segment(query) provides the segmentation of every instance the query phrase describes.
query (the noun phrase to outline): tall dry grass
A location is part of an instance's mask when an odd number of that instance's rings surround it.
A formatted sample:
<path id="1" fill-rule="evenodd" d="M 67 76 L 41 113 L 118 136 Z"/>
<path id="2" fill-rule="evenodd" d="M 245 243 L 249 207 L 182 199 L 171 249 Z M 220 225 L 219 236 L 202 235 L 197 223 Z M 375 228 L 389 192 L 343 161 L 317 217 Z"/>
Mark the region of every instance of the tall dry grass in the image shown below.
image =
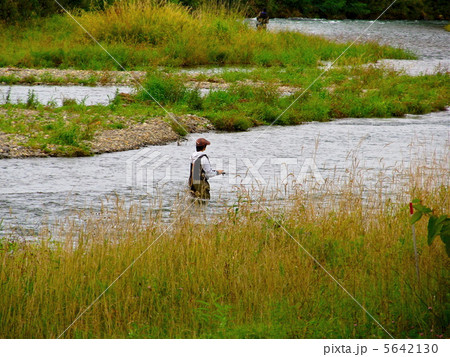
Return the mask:
<path id="1" fill-rule="evenodd" d="M 319 37 L 302 35 L 298 33 L 257 31 L 244 21 L 245 7 L 239 4 L 234 7 L 227 6 L 225 2 L 205 2 L 194 10 L 181 5 L 164 1 L 122 0 L 103 11 L 83 13 L 78 19 L 97 40 L 114 45 L 125 44 L 135 46 L 137 50 L 150 47 L 154 49 L 154 56 L 150 56 L 149 61 L 154 64 L 163 64 L 187 66 L 206 64 L 250 64 L 266 66 L 294 64 L 315 66 L 319 60 L 328 60 L 336 58 L 342 51 L 345 45 L 332 44 L 328 41 Z M 355 61 L 370 61 L 381 56 L 411 56 L 401 51 L 372 43 L 357 46 L 350 51 L 349 56 Z M 86 42 L 91 42 L 90 36 L 85 36 Z"/>
<path id="2" fill-rule="evenodd" d="M 114 209 L 104 208 L 100 216 L 81 211 L 79 219 L 62 222 L 57 231 L 42 231 L 37 242 L 22 242 L 3 239 L 0 246 L 0 338 L 56 338 L 144 251 L 142 256 L 63 336 L 77 338 L 201 338 L 387 338 L 387 334 L 302 250 L 301 245 L 311 254 L 395 337 L 448 337 L 448 259 L 441 241 L 428 248 L 426 242 L 426 222 L 416 224 L 420 260 L 421 284 L 416 280 L 407 202 L 414 196 L 443 214 L 449 211 L 448 158 L 442 162 L 425 162 L 397 172 L 405 180 L 400 188 L 394 179 L 391 186 L 394 190 L 388 200 L 385 195 L 386 179 L 372 185 L 375 191 L 364 192 L 363 172 L 356 170 L 337 185 L 330 182 L 318 189 L 297 187 L 286 202 L 277 206 L 242 191 L 235 205 L 219 216 L 202 220 L 205 210 L 199 206 L 191 207 L 180 200 L 174 209 L 172 224 L 163 223 L 156 210 L 144 212 L 137 206 L 127 206 L 117 197 Z"/>
<path id="3" fill-rule="evenodd" d="M 186 65 L 212 63 L 223 60 L 229 57 L 240 43 L 236 43 L 239 34 L 249 33 L 247 25 L 242 22 L 243 16 L 239 8 L 231 9 L 217 3 L 205 4 L 195 11 L 182 5 L 164 1 L 126 0 L 128 1 L 118 1 L 104 11 L 92 13 L 85 13 L 80 17 L 81 21 L 96 39 L 113 44 L 126 44 L 141 47 L 153 47 L 161 62 L 167 61 L 177 65 Z"/>
<path id="4" fill-rule="evenodd" d="M 116 60 L 126 69 L 146 69 L 156 66 L 235 65 L 272 66 L 305 66 L 314 67 L 321 61 L 335 60 L 344 50 L 347 44 L 337 44 L 316 36 L 307 36 L 299 33 L 255 31 L 254 25 L 247 23 L 244 16 L 246 9 L 242 6 L 230 6 L 228 1 L 203 2 L 196 10 L 166 1 L 122 0 L 103 10 L 86 12 L 78 11 L 72 12 L 78 22 L 101 43 Z M 67 15 L 56 15 L 49 18 L 33 20 L 26 24 L 14 25 L 0 24 L 0 66 L 51 68 L 100 69 L 123 69 Z M 341 64 L 357 64 L 375 61 L 381 58 L 416 58 L 403 50 L 371 43 L 354 45 L 340 60 Z"/>

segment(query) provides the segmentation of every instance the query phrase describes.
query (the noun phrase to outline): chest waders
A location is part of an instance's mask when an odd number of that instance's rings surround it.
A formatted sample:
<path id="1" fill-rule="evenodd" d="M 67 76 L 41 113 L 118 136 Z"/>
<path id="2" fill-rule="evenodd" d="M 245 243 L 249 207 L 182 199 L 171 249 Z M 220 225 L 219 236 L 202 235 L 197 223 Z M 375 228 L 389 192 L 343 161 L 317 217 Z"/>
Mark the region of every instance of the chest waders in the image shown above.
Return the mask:
<path id="1" fill-rule="evenodd" d="M 208 158 L 206 154 L 203 154 L 196 159 L 191 165 L 190 169 L 189 184 L 191 193 L 193 197 L 201 199 L 210 199 L 210 186 L 207 180 L 205 172 L 201 164 L 202 157 L 206 157 Z"/>
<path id="2" fill-rule="evenodd" d="M 269 18 L 267 14 L 268 13 L 260 13 L 257 18 L 257 24 L 256 26 L 258 30 L 261 29 L 265 30 L 267 29 L 267 25 L 269 22 Z"/>

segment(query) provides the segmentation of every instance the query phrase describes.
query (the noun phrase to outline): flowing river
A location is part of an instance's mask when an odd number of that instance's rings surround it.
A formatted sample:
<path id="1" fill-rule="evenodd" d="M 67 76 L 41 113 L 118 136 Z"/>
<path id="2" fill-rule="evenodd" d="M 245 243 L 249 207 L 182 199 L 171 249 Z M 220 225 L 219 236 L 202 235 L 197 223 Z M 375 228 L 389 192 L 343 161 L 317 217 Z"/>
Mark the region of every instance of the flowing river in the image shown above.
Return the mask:
<path id="1" fill-rule="evenodd" d="M 356 40 L 360 42 L 374 41 L 380 43 L 409 50 L 418 56 L 419 60 L 382 60 L 380 63 L 405 72 L 410 75 L 431 74 L 438 72 L 448 72 L 450 68 L 450 33 L 442 28 L 448 23 L 444 21 L 386 21 L 344 20 L 302 19 L 276 19 L 270 23 L 270 30 L 287 30 L 318 35 L 342 42 L 348 42 Z"/>
<path id="2" fill-rule="evenodd" d="M 404 118 L 372 119 L 346 119 L 323 123 L 316 122 L 290 127 L 262 127 L 239 133 L 224 133 L 214 132 L 203 134 L 213 144 L 206 149 L 214 167 L 226 169 L 227 175 L 211 179 L 212 199 L 208 209 L 215 213 L 236 201 L 236 190 L 240 187 L 254 189 L 282 187 L 285 182 L 305 179 L 313 183 L 329 182 L 356 169 L 365 174 L 368 183 L 383 174 L 389 180 L 394 180 L 399 167 L 407 167 L 418 156 L 447 157 L 450 143 L 450 113 L 448 111 Z M 194 149 L 194 142 L 200 135 L 191 135 L 186 142 L 150 147 L 146 149 L 81 158 L 45 158 L 0 160 L 0 230 L 0 235 L 13 232 L 16 236 L 31 237 L 45 224 L 72 215 L 79 210 L 89 208 L 98 213 L 102 205 L 113 205 L 115 196 L 121 197 L 127 204 L 137 202 L 151 208 L 156 197 L 160 202 L 159 210 L 169 212 L 177 198 L 185 192 L 189 168 L 189 157 Z M 421 62 L 434 65 L 436 61 L 448 64 L 449 36 L 441 27 L 440 22 L 419 22 L 393 21 L 376 23 L 369 33 L 371 39 L 410 49 L 418 54 Z M 359 32 L 370 25 L 370 21 L 280 20 L 273 20 L 270 26 L 274 29 L 285 28 L 347 40 L 357 37 Z M 96 97 L 102 104 L 116 89 L 83 87 L 82 98 Z M 25 99 L 29 88 L 14 85 L 10 92 L 17 91 Z M 40 87 L 33 87 L 38 96 Z M 6 88 L 2 88 L 4 96 Z"/>

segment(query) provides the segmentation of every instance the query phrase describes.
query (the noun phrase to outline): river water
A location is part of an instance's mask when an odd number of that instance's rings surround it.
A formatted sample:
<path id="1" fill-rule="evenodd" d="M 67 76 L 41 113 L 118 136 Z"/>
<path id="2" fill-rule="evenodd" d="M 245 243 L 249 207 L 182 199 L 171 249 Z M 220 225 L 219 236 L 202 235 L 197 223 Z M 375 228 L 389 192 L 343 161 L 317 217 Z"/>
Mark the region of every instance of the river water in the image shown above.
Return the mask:
<path id="1" fill-rule="evenodd" d="M 305 19 L 291 18 L 293 19 L 275 19 L 270 22 L 269 29 L 276 30 L 286 30 L 318 35 L 334 40 L 345 42 L 353 41 L 361 35 L 358 41 L 363 42 L 372 41 L 410 50 L 422 59 L 449 61 L 450 45 L 450 33 L 443 28 L 449 23 L 446 21 L 391 21 L 343 20 Z"/>
<path id="2" fill-rule="evenodd" d="M 382 60 L 381 63 L 398 70 L 404 70 L 408 75 L 431 74 L 437 72 L 448 72 L 450 68 L 450 32 L 443 29 L 447 21 L 387 21 L 341 20 L 307 19 L 275 19 L 269 23 L 269 30 L 286 30 L 318 35 L 342 42 L 350 42 L 358 39 L 359 42 L 375 41 L 379 43 L 405 49 L 411 51 L 420 58 L 414 61 L 408 60 Z"/>
<path id="3" fill-rule="evenodd" d="M 209 208 L 212 213 L 220 211 L 222 207 L 231 205 L 236 199 L 236 192 L 241 188 L 258 191 L 279 188 L 287 181 L 307 181 L 319 184 L 347 176 L 353 171 L 363 173 L 365 182 L 376 181 L 381 173 L 390 189 L 394 181 L 400 184 L 401 178 L 396 177 L 399 167 L 407 168 L 410 162 L 425 152 L 441 158 L 448 154 L 450 142 L 449 112 L 441 112 L 427 115 L 393 119 L 347 119 L 324 123 L 315 122 L 291 127 L 261 127 L 247 132 L 233 133 L 212 132 L 204 135 L 212 142 L 207 151 L 213 167 L 226 169 L 228 175 L 211 178 L 212 199 Z M 102 204 L 114 204 L 112 198 L 119 194 L 127 203 L 138 202 L 150 208 L 161 197 L 161 210 L 168 212 L 178 197 L 184 194 L 189 173 L 189 158 L 199 135 L 191 135 L 188 140 L 180 145 L 175 143 L 138 150 L 81 158 L 53 158 L 13 159 L 0 161 L 0 214 L 6 228 L 24 235 L 29 235 L 36 231 L 42 223 L 73 214 L 77 209 L 90 208 L 98 212 Z"/>
<path id="4" fill-rule="evenodd" d="M 225 169 L 229 174 L 211 179 L 212 199 L 208 209 L 213 213 L 235 203 L 238 188 L 254 189 L 260 193 L 263 189 L 281 187 L 287 182 L 293 183 L 301 181 L 314 185 L 332 181 L 359 170 L 367 183 L 376 182 L 381 174 L 391 183 L 397 180 L 398 167 L 407 167 L 419 156 L 448 158 L 450 139 L 450 113 L 446 111 L 426 115 L 384 119 L 346 119 L 325 123 L 316 122 L 290 127 L 262 127 L 240 133 L 227 133 L 211 132 L 203 135 L 213 144 L 206 150 L 214 167 Z M 113 205 L 114 197 L 119 196 L 128 204 L 137 202 L 153 210 L 155 198 L 161 201 L 159 207 L 164 212 L 169 212 L 172 206 L 185 191 L 189 167 L 189 156 L 199 135 L 191 135 L 186 142 L 150 147 L 146 149 L 81 158 L 45 158 L 0 160 L 0 218 L 3 222 L 2 231 L 25 237 L 33 236 L 46 222 L 73 215 L 80 209 L 90 208 L 98 213 L 103 205 Z M 374 25 L 370 33 L 371 39 L 409 48 L 419 54 L 423 62 L 448 61 L 449 46 L 448 35 L 440 29 L 440 23 L 393 21 Z M 364 21 L 281 20 L 273 20 L 270 27 L 293 29 L 348 40 L 371 22 Z M 83 98 L 105 88 L 84 88 Z M 114 94 L 115 89 L 108 88 L 108 95 Z M 105 100 L 105 96 L 99 95 L 98 100 Z M 28 88 L 23 86 L 25 96 Z M 75 94 L 79 88 L 73 86 Z"/>

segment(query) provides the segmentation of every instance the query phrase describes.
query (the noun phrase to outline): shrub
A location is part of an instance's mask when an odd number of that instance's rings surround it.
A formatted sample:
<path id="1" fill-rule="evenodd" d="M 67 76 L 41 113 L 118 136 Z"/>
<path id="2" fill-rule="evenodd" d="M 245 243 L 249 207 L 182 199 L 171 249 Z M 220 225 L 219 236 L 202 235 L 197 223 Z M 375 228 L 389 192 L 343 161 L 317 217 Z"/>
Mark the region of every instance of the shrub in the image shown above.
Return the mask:
<path id="1" fill-rule="evenodd" d="M 193 89 L 195 90 L 188 90 L 186 94 L 186 103 L 190 109 L 196 110 L 200 110 L 203 109 L 203 98 L 202 98 L 198 89 Z"/>
<path id="2" fill-rule="evenodd" d="M 143 89 L 141 89 L 137 95 L 138 100 L 146 101 L 155 100 L 162 104 L 173 103 L 181 101 L 187 95 L 187 91 L 181 79 L 176 77 L 172 77 L 162 73 L 152 72 L 147 75 L 147 78 L 143 85 Z"/>
<path id="3" fill-rule="evenodd" d="M 278 109 L 263 103 L 259 103 L 254 109 L 251 114 L 257 121 L 265 123 L 265 124 L 269 124 L 273 123 L 282 112 L 282 111 Z M 283 124 L 282 120 L 275 123 L 279 125 Z"/>
<path id="4" fill-rule="evenodd" d="M 221 110 L 234 107 L 236 103 L 239 99 L 239 95 L 235 94 L 228 90 L 212 90 L 205 99 L 205 106 L 208 108 L 213 108 L 216 110 Z"/>
<path id="5" fill-rule="evenodd" d="M 231 131 L 244 131 L 248 129 L 253 126 L 252 121 L 242 113 L 238 111 L 228 111 L 226 112 L 219 112 L 212 114 L 209 116 L 214 125 L 218 130 Z"/>

